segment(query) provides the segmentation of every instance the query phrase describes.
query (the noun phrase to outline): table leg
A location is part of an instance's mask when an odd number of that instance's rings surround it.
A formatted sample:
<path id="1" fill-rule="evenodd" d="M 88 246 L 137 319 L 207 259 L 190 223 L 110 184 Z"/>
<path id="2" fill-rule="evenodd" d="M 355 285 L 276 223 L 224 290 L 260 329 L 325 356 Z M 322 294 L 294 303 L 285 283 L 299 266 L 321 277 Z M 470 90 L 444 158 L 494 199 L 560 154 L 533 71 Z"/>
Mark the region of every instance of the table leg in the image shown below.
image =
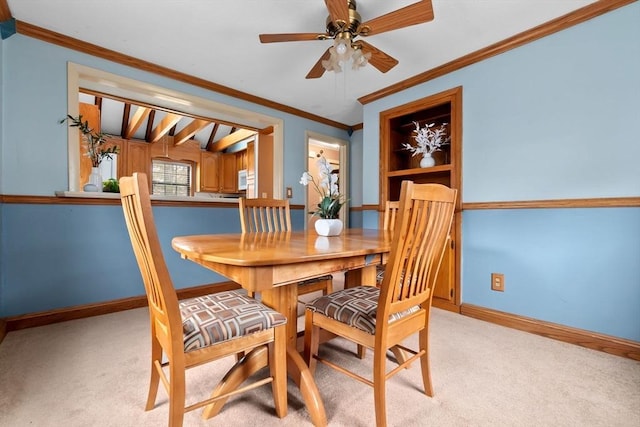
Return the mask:
<path id="1" fill-rule="evenodd" d="M 262 302 L 267 305 L 287 316 L 287 334 L 288 338 L 287 355 L 287 368 L 289 376 L 298 385 L 314 426 L 319 427 L 323 427 L 327 425 L 326 413 L 315 382 L 309 369 L 301 355 L 296 349 L 297 335 L 297 291 L 296 284 L 276 287 L 262 292 Z"/>
<path id="2" fill-rule="evenodd" d="M 345 275 L 344 288 L 350 288 L 361 285 L 376 286 L 376 265 L 369 265 L 359 269 L 345 271 Z"/>
<path id="3" fill-rule="evenodd" d="M 262 346 L 254 349 L 249 353 L 239 362 L 230 369 L 211 394 L 211 398 L 230 393 L 240 387 L 248 377 L 252 375 L 264 367 L 268 366 L 268 351 L 267 346 Z M 228 397 L 216 401 L 204 408 L 202 415 L 202 419 L 210 419 L 218 414 L 228 399 Z"/>

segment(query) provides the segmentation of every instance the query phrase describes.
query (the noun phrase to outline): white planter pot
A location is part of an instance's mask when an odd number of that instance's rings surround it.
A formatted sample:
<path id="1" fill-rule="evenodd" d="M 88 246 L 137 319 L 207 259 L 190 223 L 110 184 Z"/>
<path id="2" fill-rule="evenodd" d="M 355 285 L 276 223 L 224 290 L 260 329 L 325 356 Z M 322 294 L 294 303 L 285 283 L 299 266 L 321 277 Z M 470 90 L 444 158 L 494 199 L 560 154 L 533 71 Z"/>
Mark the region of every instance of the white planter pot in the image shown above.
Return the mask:
<path id="1" fill-rule="evenodd" d="M 91 173 L 89 176 L 89 181 L 84 185 L 83 190 L 87 192 L 103 192 L 103 185 L 99 167 L 92 167 Z"/>
<path id="2" fill-rule="evenodd" d="M 431 167 L 435 165 L 435 160 L 432 156 L 431 154 L 425 154 L 421 160 L 420 161 L 420 167 L 423 168 Z"/>
<path id="3" fill-rule="evenodd" d="M 315 223 L 315 229 L 318 235 L 323 236 L 334 236 L 338 235 L 342 232 L 343 226 L 343 222 L 339 219 L 324 219 L 320 218 Z"/>

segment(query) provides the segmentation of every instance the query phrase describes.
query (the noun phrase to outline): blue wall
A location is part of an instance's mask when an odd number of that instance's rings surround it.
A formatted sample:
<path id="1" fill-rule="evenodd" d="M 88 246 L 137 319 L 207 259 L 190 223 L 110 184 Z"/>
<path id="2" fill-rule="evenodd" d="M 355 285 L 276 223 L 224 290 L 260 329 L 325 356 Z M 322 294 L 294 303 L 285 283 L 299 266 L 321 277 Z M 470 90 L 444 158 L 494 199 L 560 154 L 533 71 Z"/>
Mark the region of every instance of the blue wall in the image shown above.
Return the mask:
<path id="1" fill-rule="evenodd" d="M 640 208 L 614 209 L 610 208 L 559 209 L 481 210 L 463 212 L 463 281 L 462 300 L 467 303 L 583 329 L 636 340 L 640 337 Z M 505 292 L 497 292 L 490 290 L 490 276 L 492 272 L 505 273 Z"/>
<path id="2" fill-rule="evenodd" d="M 640 111 L 640 4 L 636 2 L 568 29 L 364 106 L 363 165 L 363 204 L 378 204 L 379 113 L 383 111 L 458 86 L 463 87 L 462 203 L 640 196 L 640 137 L 638 131 Z M 465 210 L 462 217 L 462 302 L 619 337 L 640 341 L 640 208 Z M 506 291 L 502 293 L 490 290 L 490 272 L 505 273 Z M 376 223 L 375 213 L 368 211 L 363 214 L 363 225 Z"/>
<path id="3" fill-rule="evenodd" d="M 4 204 L 1 235 L 2 283 L 0 290 L 0 316 L 4 317 L 65 307 L 106 301 L 144 294 L 144 289 L 125 225 L 121 206 Z M 237 207 L 207 208 L 153 207 L 154 217 L 166 261 L 176 289 L 224 281 L 228 279 L 180 257 L 171 247 L 171 238 L 180 235 L 241 232 Z M 292 210 L 292 224 L 295 229 L 302 229 L 304 219 L 303 210 Z"/>
<path id="4" fill-rule="evenodd" d="M 349 186 L 350 190 L 349 199 L 349 207 L 362 207 L 362 188 L 363 187 L 362 176 L 363 164 L 362 166 L 363 133 L 361 129 L 353 132 L 350 138 L 349 151 Z M 362 210 L 351 210 L 349 216 L 349 226 L 353 228 L 362 228 Z"/>

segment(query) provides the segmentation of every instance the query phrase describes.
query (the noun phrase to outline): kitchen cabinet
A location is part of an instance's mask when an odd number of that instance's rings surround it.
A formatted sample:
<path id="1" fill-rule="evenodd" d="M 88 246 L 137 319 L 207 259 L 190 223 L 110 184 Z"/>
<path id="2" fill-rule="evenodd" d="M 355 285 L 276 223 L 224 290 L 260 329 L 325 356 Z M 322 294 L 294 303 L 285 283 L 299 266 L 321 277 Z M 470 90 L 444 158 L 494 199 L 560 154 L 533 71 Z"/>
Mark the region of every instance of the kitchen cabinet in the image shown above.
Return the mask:
<path id="1" fill-rule="evenodd" d="M 236 161 L 237 169 L 238 171 L 247 169 L 247 155 L 248 150 L 246 149 L 238 152 L 236 152 Z"/>
<path id="2" fill-rule="evenodd" d="M 220 157 L 221 160 L 220 165 L 220 173 L 221 178 L 220 183 L 220 191 L 223 193 L 238 193 L 237 178 L 237 174 L 236 153 L 223 153 Z"/>
<path id="3" fill-rule="evenodd" d="M 219 192 L 220 188 L 219 170 L 220 166 L 220 153 L 217 152 L 201 151 L 200 176 L 200 192 Z"/>
<path id="4" fill-rule="evenodd" d="M 402 181 L 410 180 L 416 183 L 438 183 L 458 189 L 455 214 L 449 243 L 446 248 L 434 291 L 433 306 L 459 312 L 460 300 L 460 267 L 461 201 L 462 194 L 461 183 L 462 164 L 461 160 L 462 140 L 462 88 L 458 87 L 450 90 L 384 111 L 380 113 L 380 165 L 381 169 L 380 180 L 380 205 L 384 206 L 385 200 L 398 200 Z M 438 127 L 444 124 L 451 141 L 441 150 L 434 153 L 436 164 L 431 167 L 421 168 L 419 164 L 421 155 L 412 156 L 410 151 L 403 148 L 403 143 L 414 144 L 415 122 L 421 127 L 433 123 Z"/>
<path id="5" fill-rule="evenodd" d="M 247 181 L 246 198 L 256 198 L 257 196 L 256 182 L 255 151 L 255 140 L 247 143 Z"/>
<path id="6" fill-rule="evenodd" d="M 128 141 L 127 145 L 125 175 L 129 176 L 136 172 L 141 172 L 146 174 L 151 182 L 151 161 L 149 144 L 145 142 Z"/>
<path id="7" fill-rule="evenodd" d="M 200 191 L 233 194 L 238 193 L 237 182 L 237 161 L 235 153 L 224 153 L 203 151 L 201 154 L 200 177 Z"/>

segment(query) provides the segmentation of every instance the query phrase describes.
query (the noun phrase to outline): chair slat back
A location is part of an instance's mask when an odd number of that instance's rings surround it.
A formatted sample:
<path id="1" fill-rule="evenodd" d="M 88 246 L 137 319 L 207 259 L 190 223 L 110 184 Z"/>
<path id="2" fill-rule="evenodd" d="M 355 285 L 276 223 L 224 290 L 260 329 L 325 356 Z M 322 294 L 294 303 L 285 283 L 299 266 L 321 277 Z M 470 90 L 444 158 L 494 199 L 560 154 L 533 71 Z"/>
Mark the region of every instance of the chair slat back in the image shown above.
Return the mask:
<path id="1" fill-rule="evenodd" d="M 406 310 L 413 306 L 431 302 L 433 290 L 450 231 L 454 213 L 457 191 L 440 184 L 415 184 L 410 181 L 403 181 L 400 195 L 399 207 L 390 255 L 386 268 L 382 285 L 378 316 L 387 316 L 394 313 Z"/>
<path id="2" fill-rule="evenodd" d="M 383 220 L 383 230 L 393 230 L 395 226 L 399 207 L 399 201 L 391 201 L 387 200 L 385 204 L 385 208 Z"/>
<path id="3" fill-rule="evenodd" d="M 134 173 L 132 177 L 121 177 L 120 182 L 121 201 L 127 227 L 135 256 L 141 273 L 148 300 L 152 327 L 166 350 L 171 343 L 182 343 L 182 336 L 181 323 L 177 296 L 170 277 L 161 248 L 154 222 L 146 174 L 140 173 Z"/>
<path id="4" fill-rule="evenodd" d="M 278 232 L 291 231 L 290 205 L 288 200 L 258 198 L 254 199 L 239 198 L 239 204 L 241 227 L 243 233 L 258 232 Z"/>

